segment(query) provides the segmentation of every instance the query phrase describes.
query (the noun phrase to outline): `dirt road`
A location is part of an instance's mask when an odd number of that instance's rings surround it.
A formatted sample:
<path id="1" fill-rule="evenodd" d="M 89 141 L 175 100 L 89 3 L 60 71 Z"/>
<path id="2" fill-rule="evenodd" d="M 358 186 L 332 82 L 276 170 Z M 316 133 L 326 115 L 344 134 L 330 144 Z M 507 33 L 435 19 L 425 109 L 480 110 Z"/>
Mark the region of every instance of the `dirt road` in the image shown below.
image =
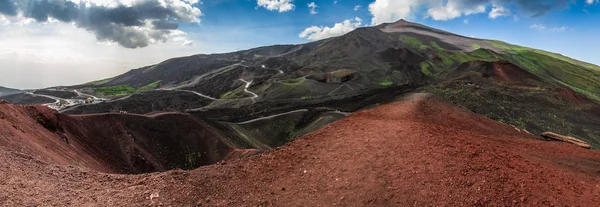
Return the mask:
<path id="1" fill-rule="evenodd" d="M 76 167 L 58 166 L 47 164 L 22 154 L 0 150 L 0 194 L 0 203 L 7 205 L 37 204 L 48 205 L 146 206 L 155 205 L 192 206 L 196 205 L 219 206 L 484 206 L 597 206 L 600 202 L 600 153 L 564 143 L 537 140 L 535 136 L 517 131 L 511 127 L 422 95 L 416 95 L 408 99 L 356 113 L 278 149 L 255 156 L 204 167 L 195 170 L 136 175 L 114 175 L 98 173 Z"/>

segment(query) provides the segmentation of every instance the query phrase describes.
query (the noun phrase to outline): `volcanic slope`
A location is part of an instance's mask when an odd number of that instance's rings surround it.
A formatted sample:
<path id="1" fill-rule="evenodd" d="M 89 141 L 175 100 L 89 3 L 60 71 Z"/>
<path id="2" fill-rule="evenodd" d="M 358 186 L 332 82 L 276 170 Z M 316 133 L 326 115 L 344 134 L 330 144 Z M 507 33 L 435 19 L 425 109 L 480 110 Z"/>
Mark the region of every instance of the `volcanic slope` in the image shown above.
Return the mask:
<path id="1" fill-rule="evenodd" d="M 279 148 L 259 155 L 192 170 L 136 175 L 110 175 L 79 168 L 59 166 L 40 161 L 22 153 L 0 149 L 0 171 L 3 175 L 0 181 L 0 201 L 7 205 L 99 205 L 132 206 L 165 205 L 255 206 L 260 205 L 288 206 L 292 205 L 309 206 L 357 205 L 374 206 L 437 206 L 441 205 L 460 206 L 555 206 L 562 205 L 596 206 L 600 201 L 600 152 L 581 148 L 570 144 L 537 140 L 537 137 L 423 94 L 417 94 L 400 101 L 359 112 Z"/>
<path id="2" fill-rule="evenodd" d="M 0 146 L 34 156 L 55 164 L 80 166 L 107 173 L 145 173 L 178 169 L 194 169 L 200 166 L 213 164 L 228 158 L 259 150 L 269 150 L 280 146 L 298 137 L 309 133 L 346 116 L 348 114 L 323 108 L 311 110 L 306 109 L 298 110 L 292 113 L 283 113 L 237 122 L 219 121 L 203 118 L 205 116 L 176 112 L 153 112 L 145 115 L 135 114 L 106 113 L 83 115 L 72 115 L 60 114 L 56 111 L 42 106 L 19 106 L 2 103 L 0 107 L 1 129 Z M 253 116 L 249 114 L 245 117 Z"/>
<path id="3" fill-rule="evenodd" d="M 0 103 L 0 146 L 9 149 L 29 155 L 50 163 L 61 165 L 72 165 L 109 173 L 138 173 L 162 171 L 173 169 L 193 169 L 203 165 L 213 164 L 224 159 L 237 149 L 235 145 L 219 131 L 203 120 L 187 114 L 177 113 L 159 113 L 149 116 L 130 114 L 103 114 L 72 116 L 60 114 L 54 110 L 40 106 L 19 106 Z"/>
<path id="4" fill-rule="evenodd" d="M 23 93 L 23 91 L 16 89 L 9 88 L 3 87 L 0 86 L 0 97 L 4 96 L 9 95 L 20 93 Z"/>
<path id="5" fill-rule="evenodd" d="M 427 87 L 426 91 L 431 91 L 437 95 L 488 117 L 514 126 L 520 129 L 525 129 L 534 134 L 539 134 L 549 131 L 577 137 L 590 143 L 597 149 L 600 145 L 600 105 L 580 94 L 568 88 L 554 85 L 518 66 L 507 61 L 470 61 L 462 64 L 443 81 L 436 85 Z"/>
<path id="6" fill-rule="evenodd" d="M 62 112 L 73 114 L 82 114 L 123 111 L 146 113 L 152 110 L 177 111 L 197 111 L 220 115 L 241 114 L 236 120 L 257 109 L 268 116 L 314 106 L 332 108 L 340 111 L 331 100 L 348 100 L 385 90 L 394 91 L 430 92 L 496 120 L 514 125 L 537 134 L 548 130 L 589 141 L 595 149 L 600 148 L 600 126 L 589 124 L 600 121 L 600 67 L 550 52 L 514 45 L 499 41 L 467 37 L 402 20 L 397 22 L 370 27 L 360 28 L 341 36 L 299 45 L 276 45 L 222 54 L 198 55 L 171 59 L 155 65 L 134 70 L 120 76 L 69 88 L 100 96 L 118 97 L 118 101 L 101 104 L 93 104 Z M 466 66 L 478 62 L 498 63 L 507 67 L 505 74 L 490 74 L 499 78 L 482 77 L 482 80 L 494 80 L 494 85 L 480 80 L 476 85 L 459 77 L 463 75 L 484 74 L 481 70 L 465 70 Z M 509 77 L 513 73 L 527 74 L 527 81 L 535 83 L 533 87 L 518 84 L 521 79 L 503 80 L 501 76 Z M 380 97 L 365 105 L 382 104 Z M 181 104 L 183 99 L 196 101 L 192 104 Z M 482 64 L 482 68 L 493 69 L 492 64 Z M 136 92 L 139 96 L 129 96 Z"/>

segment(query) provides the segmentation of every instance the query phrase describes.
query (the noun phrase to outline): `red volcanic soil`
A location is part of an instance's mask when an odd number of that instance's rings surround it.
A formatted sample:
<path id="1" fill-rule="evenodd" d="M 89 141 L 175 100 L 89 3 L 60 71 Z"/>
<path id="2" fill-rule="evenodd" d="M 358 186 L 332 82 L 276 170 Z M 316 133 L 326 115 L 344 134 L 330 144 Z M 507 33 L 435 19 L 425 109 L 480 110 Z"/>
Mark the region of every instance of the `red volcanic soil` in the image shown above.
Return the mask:
<path id="1" fill-rule="evenodd" d="M 482 74 L 483 78 L 493 78 L 504 83 L 515 86 L 528 87 L 534 87 L 539 86 L 544 83 L 542 80 L 533 74 L 507 61 L 502 60 L 500 61 L 491 62 L 481 61 L 473 61 L 464 63 L 459 66 L 455 72 L 454 76 L 462 77 L 466 72 L 475 71 Z"/>
<path id="2" fill-rule="evenodd" d="M 583 96 L 577 93 L 572 90 L 565 88 L 557 88 L 558 94 L 570 101 L 578 103 L 589 103 L 589 100 L 587 99 Z"/>
<path id="3" fill-rule="evenodd" d="M 501 80 L 515 85 L 528 86 L 535 86 L 535 84 L 531 84 L 532 80 L 538 82 L 541 80 L 536 76 L 513 64 L 506 61 L 498 61 L 493 63 L 493 70 L 492 72 L 495 77 Z"/>
<path id="4" fill-rule="evenodd" d="M 537 140 L 536 136 L 519 132 L 511 127 L 442 102 L 435 98 L 424 95 L 415 95 L 404 100 L 356 113 L 297 140 L 281 148 L 251 157 L 203 167 L 190 171 L 178 170 L 160 173 L 136 175 L 115 175 L 99 173 L 80 168 L 59 166 L 43 162 L 18 152 L 0 150 L 0 199 L 0 203 L 8 205 L 59 205 L 138 206 L 157 205 L 190 206 L 197 205 L 220 206 L 457 206 L 597 206 L 600 202 L 600 152 L 581 148 L 570 144 Z"/>
<path id="5" fill-rule="evenodd" d="M 140 173 L 162 171 L 174 169 L 192 169 L 199 166 L 213 164 L 227 157 L 235 149 L 220 132 L 202 120 L 188 114 L 174 113 L 162 113 L 149 116 L 130 114 L 103 114 L 72 116 L 60 114 L 56 111 L 42 106 L 19 106 L 7 104 L 0 104 L 0 146 L 22 153 L 53 164 L 78 166 L 108 173 Z"/>
<path id="6" fill-rule="evenodd" d="M 58 124 L 58 113 L 46 107 L 36 106 L 19 106 L 7 104 L 0 104 L 0 146 L 8 148 L 18 152 L 36 157 L 38 159 L 61 165 L 67 165 L 71 164 L 90 167 L 94 169 L 101 170 L 106 167 L 102 162 L 93 158 L 85 153 L 82 149 L 68 145 L 63 137 L 61 137 L 62 131 Z"/>

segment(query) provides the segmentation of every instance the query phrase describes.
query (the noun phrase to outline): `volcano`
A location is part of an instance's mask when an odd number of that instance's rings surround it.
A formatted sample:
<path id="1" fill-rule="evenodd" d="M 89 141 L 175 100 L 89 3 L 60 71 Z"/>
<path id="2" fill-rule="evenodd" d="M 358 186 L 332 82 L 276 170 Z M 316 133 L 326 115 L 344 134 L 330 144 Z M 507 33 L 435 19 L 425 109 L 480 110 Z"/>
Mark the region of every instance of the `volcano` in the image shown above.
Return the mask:
<path id="1" fill-rule="evenodd" d="M 170 59 L 157 64 L 136 69 L 115 77 L 78 85 L 22 91 L 9 90 L 0 94 L 0 136 L 0 197 L 0 203 L 8 205 L 111 206 L 172 205 L 177 206 L 210 205 L 218 206 L 297 205 L 307 206 L 356 205 L 376 206 L 439 205 L 462 206 L 542 206 L 571 205 L 594 206 L 600 202 L 600 152 L 600 67 L 553 53 L 494 40 L 472 38 L 402 20 L 398 22 L 357 29 L 342 36 L 298 45 L 275 45 L 222 54 L 203 54 Z M 565 142 L 547 140 L 538 135 L 547 132 L 566 136 L 592 147 L 587 149 Z"/>
<path id="2" fill-rule="evenodd" d="M 359 112 L 298 139 L 283 147 L 254 156 L 222 162 L 190 171 L 175 170 L 163 173 L 135 175 L 119 175 L 99 173 L 86 168 L 57 165 L 17 151 L 1 150 L 1 171 L 5 178 L 0 196 L 5 204 L 88 205 L 100 202 L 104 205 L 253 205 L 373 205 L 378 206 L 403 205 L 567 205 L 575 203 L 585 206 L 592 206 L 598 203 L 599 186 L 600 153 L 564 143 L 543 141 L 530 134 L 442 101 L 428 94 L 415 94 L 403 98 L 395 102 Z M 27 188 L 27 196 L 21 192 Z"/>

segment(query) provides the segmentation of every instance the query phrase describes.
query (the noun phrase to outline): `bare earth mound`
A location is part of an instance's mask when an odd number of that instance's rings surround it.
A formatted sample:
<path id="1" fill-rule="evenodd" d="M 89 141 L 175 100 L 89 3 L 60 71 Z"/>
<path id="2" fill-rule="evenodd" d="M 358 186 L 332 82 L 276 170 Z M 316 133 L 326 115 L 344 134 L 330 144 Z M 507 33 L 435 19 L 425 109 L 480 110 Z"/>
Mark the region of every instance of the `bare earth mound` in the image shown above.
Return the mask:
<path id="1" fill-rule="evenodd" d="M 17 152 L 0 149 L 0 203 L 11 205 L 33 204 L 54 205 L 144 206 L 149 204 L 180 205 L 251 206 L 264 205 L 287 206 L 409 206 L 443 205 L 456 206 L 503 206 L 514 205 L 537 206 L 562 205 L 595 206 L 600 202 L 600 152 L 584 149 L 567 143 L 539 141 L 532 135 L 519 132 L 511 127 L 447 104 L 423 94 L 354 114 L 278 149 L 252 157 L 191 170 L 138 175 L 110 175 L 73 167 L 55 166 Z"/>
<path id="2" fill-rule="evenodd" d="M 132 114 L 103 114 L 68 116 L 43 106 L 21 106 L 6 104 L 0 104 L 0 146 L 35 158 L 52 164 L 80 166 L 106 173 L 143 173 L 169 170 L 174 169 L 193 169 L 203 165 L 213 164 L 227 157 L 235 148 L 224 135 L 204 121 L 188 114 L 180 113 L 160 113 L 149 116 Z"/>

